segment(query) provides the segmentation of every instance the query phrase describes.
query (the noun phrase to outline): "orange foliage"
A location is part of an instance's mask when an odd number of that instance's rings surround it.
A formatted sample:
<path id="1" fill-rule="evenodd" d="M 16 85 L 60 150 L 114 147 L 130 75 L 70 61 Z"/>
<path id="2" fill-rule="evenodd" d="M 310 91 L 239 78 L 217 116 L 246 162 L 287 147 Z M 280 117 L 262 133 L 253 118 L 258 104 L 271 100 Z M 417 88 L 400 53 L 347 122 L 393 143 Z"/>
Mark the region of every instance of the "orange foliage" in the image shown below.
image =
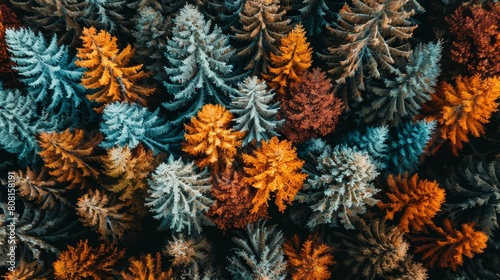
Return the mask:
<path id="1" fill-rule="evenodd" d="M 414 232 L 419 232 L 423 230 L 425 225 L 431 222 L 431 220 L 440 209 L 445 200 L 445 193 L 444 189 L 440 188 L 436 181 L 418 180 L 418 174 L 414 174 L 411 178 L 408 178 L 408 173 L 405 173 L 403 178 L 400 173 L 395 179 L 392 175 L 388 175 L 387 182 L 390 189 L 387 195 L 391 201 L 387 203 L 381 202 L 377 203 L 380 208 L 386 210 L 386 218 L 392 220 L 396 212 L 403 212 L 399 225 L 403 232 L 410 232 L 410 226 Z"/>
<path id="2" fill-rule="evenodd" d="M 270 57 L 272 66 L 269 66 L 268 71 L 269 74 L 262 73 L 263 78 L 268 81 L 269 86 L 275 89 L 281 94 L 285 94 L 285 89 L 289 86 L 291 82 L 299 82 L 302 76 L 306 73 L 308 68 L 311 66 L 312 50 L 306 40 L 305 30 L 299 22 L 288 35 L 281 40 L 280 54 L 278 55 L 271 53 Z"/>
<path id="3" fill-rule="evenodd" d="M 290 241 L 284 243 L 284 252 L 288 258 L 288 268 L 291 272 L 292 278 L 294 280 L 315 280 L 330 279 L 331 274 L 328 267 L 334 264 L 333 257 L 331 254 L 332 248 L 325 244 L 319 244 L 318 236 L 309 236 L 307 240 L 300 246 L 300 239 L 298 235 L 294 235 Z"/>
<path id="4" fill-rule="evenodd" d="M 113 267 L 124 255 L 124 250 L 120 250 L 115 246 L 110 246 L 106 244 L 102 244 L 97 248 L 90 247 L 88 244 L 88 240 L 80 240 L 76 247 L 69 246 L 65 251 L 61 252 L 57 259 L 53 264 L 55 279 L 67 280 L 94 279 L 110 279 Z"/>
<path id="5" fill-rule="evenodd" d="M 196 156 L 203 156 L 196 162 L 199 167 L 211 166 L 215 171 L 220 169 L 218 165 L 230 167 L 234 158 L 237 153 L 237 148 L 241 146 L 244 132 L 234 131 L 228 127 L 234 116 L 226 109 L 220 105 L 207 104 L 203 106 L 196 116 L 191 118 L 191 123 L 184 125 L 186 132 L 184 136 L 187 142 L 183 143 L 183 151 Z"/>
<path id="6" fill-rule="evenodd" d="M 254 151 L 253 155 L 243 154 L 243 158 L 245 165 L 244 169 L 246 174 L 245 182 L 252 185 L 257 191 L 256 195 L 253 199 L 254 206 L 250 213 L 257 213 L 262 205 L 267 205 L 271 192 L 276 192 L 275 198 L 275 202 L 278 207 L 279 211 L 283 212 L 286 207 L 285 203 L 291 203 L 299 190 L 302 187 L 307 175 L 301 172 L 304 161 L 297 158 L 296 148 L 292 148 L 292 142 L 284 140 L 280 142 L 277 137 L 273 137 L 269 142 L 261 141 L 261 147 Z"/>
<path id="7" fill-rule="evenodd" d="M 244 182 L 243 174 L 227 168 L 223 173 L 214 180 L 211 190 L 211 194 L 215 198 L 215 202 L 208 212 L 208 214 L 219 229 L 224 231 L 228 228 L 245 228 L 247 224 L 258 221 L 262 217 L 266 217 L 268 209 L 264 205 L 255 213 L 249 213 L 253 206 L 252 200 L 255 195 L 256 190 Z"/>
<path id="8" fill-rule="evenodd" d="M 463 263 L 463 257 L 464 255 L 472 259 L 475 253 L 482 253 L 487 245 L 488 236 L 484 232 L 474 230 L 474 223 L 462 224 L 462 230 L 460 231 L 453 228 L 450 220 L 446 219 L 444 222 L 444 229 L 439 228 L 435 228 L 442 238 L 438 238 L 435 242 L 417 246 L 416 253 L 423 253 L 423 259 L 428 261 L 428 264 L 432 267 L 436 265 L 442 268 L 451 268 L 454 270 Z M 423 238 L 417 238 L 418 240 Z"/>
<path id="9" fill-rule="evenodd" d="M 478 74 L 469 78 L 458 76 L 455 81 L 455 86 L 445 82 L 441 83 L 436 92 L 432 94 L 432 100 L 422 106 L 422 108 L 429 120 L 437 120 L 440 131 L 440 136 L 445 140 L 449 139 L 451 143 L 453 153 L 458 156 L 458 150 L 463 149 L 463 144 L 469 141 L 467 134 L 471 133 L 473 136 L 478 137 L 484 133 L 484 129 L 483 125 L 489 122 L 491 114 L 496 111 L 499 104 L 495 101 L 500 97 L 500 80 L 496 78 L 481 79 Z"/>
<path id="10" fill-rule="evenodd" d="M 79 129 L 75 129 L 73 133 L 68 129 L 62 133 L 50 132 L 41 132 L 39 136 L 39 143 L 42 150 L 39 153 L 49 171 L 49 174 L 55 177 L 57 182 L 67 182 L 71 184 L 67 187 L 70 189 L 79 185 L 82 189 L 84 186 L 84 177 L 90 176 L 97 178 L 99 172 L 89 165 L 89 161 L 94 159 L 91 156 L 94 149 L 102 139 L 102 135 L 98 134 L 91 135 L 89 139 L 86 139 L 84 130 Z"/>
<path id="11" fill-rule="evenodd" d="M 130 261 L 130 265 L 128 269 L 129 272 L 122 272 L 121 274 L 124 280 L 159 280 L 174 279 L 171 268 L 168 272 L 162 271 L 162 266 L 161 255 L 158 251 L 155 258 L 150 254 L 143 256 L 139 259 L 131 258 Z"/>
<path id="12" fill-rule="evenodd" d="M 136 51 L 129 45 L 119 53 L 116 37 L 103 30 L 98 33 L 94 27 L 83 29 L 81 38 L 83 42 L 83 48 L 77 48 L 77 58 L 76 65 L 87 69 L 84 73 L 80 83 L 86 88 L 90 90 L 98 90 L 92 94 L 87 95 L 88 99 L 100 103 L 105 104 L 95 109 L 99 113 L 104 109 L 104 105 L 115 101 L 136 102 L 144 106 L 148 105 L 143 96 L 149 96 L 156 90 L 136 84 L 138 80 L 148 77 L 149 73 L 141 71 L 142 64 L 134 66 L 127 66 Z"/>

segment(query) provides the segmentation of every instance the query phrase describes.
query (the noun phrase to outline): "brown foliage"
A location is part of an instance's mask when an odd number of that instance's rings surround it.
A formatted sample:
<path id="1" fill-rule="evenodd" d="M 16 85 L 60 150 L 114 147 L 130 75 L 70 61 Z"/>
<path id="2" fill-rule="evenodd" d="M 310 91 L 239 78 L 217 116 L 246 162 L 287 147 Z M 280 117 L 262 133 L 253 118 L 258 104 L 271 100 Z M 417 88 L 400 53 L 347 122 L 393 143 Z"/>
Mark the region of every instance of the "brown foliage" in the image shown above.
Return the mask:
<path id="1" fill-rule="evenodd" d="M 29 168 L 24 172 L 20 170 L 18 172 L 18 176 L 16 176 L 16 186 L 19 192 L 19 195 L 28 201 L 33 201 L 40 206 L 40 209 L 49 209 L 55 207 L 58 202 L 62 202 L 66 204 L 70 204 L 63 195 L 66 190 L 55 187 L 56 183 L 52 178 L 48 178 L 47 169 L 43 166 L 41 170 L 38 174 Z"/>
<path id="2" fill-rule="evenodd" d="M 243 154 L 243 158 L 245 165 L 244 170 L 246 174 L 245 182 L 258 190 L 252 201 L 254 205 L 250 213 L 257 213 L 262 206 L 266 206 L 272 192 L 275 192 L 275 202 L 278 207 L 279 211 L 283 212 L 288 204 L 292 202 L 307 176 L 301 171 L 304 161 L 298 159 L 296 151 L 291 142 L 285 140 L 279 141 L 277 137 L 273 137 L 269 142 L 261 141 L 261 147 L 254 151 L 253 155 L 247 154 Z"/>
<path id="3" fill-rule="evenodd" d="M 84 178 L 89 176 L 97 178 L 99 172 L 88 164 L 93 159 L 91 156 L 94 149 L 102 139 L 102 135 L 98 134 L 91 135 L 86 138 L 84 130 L 76 129 L 72 132 L 68 129 L 61 133 L 51 132 L 41 132 L 39 136 L 39 143 L 42 150 L 39 153 L 49 171 L 49 174 L 55 177 L 57 182 L 67 182 L 71 185 L 68 186 L 69 189 L 79 186 L 85 188 Z"/>
<path id="4" fill-rule="evenodd" d="M 444 228 L 435 227 L 435 231 L 442 237 L 438 238 L 417 238 L 414 240 L 427 241 L 432 241 L 426 244 L 417 246 L 416 253 L 423 253 L 422 258 L 432 267 L 436 266 L 443 268 L 451 268 L 454 270 L 463 263 L 463 256 L 471 258 L 473 257 L 475 253 L 482 253 L 487 245 L 488 236 L 484 232 L 474 230 L 474 223 L 461 224 L 462 231 L 454 229 L 450 220 L 446 219 L 444 222 Z"/>
<path id="5" fill-rule="evenodd" d="M 161 280 L 174 279 L 171 268 L 168 272 L 163 272 L 162 267 L 161 254 L 158 252 L 154 258 L 151 254 L 143 255 L 140 259 L 130 258 L 130 264 L 128 268 L 128 272 L 120 272 L 124 280 Z"/>
<path id="6" fill-rule="evenodd" d="M 119 250 L 117 246 L 111 246 L 107 244 L 100 244 L 99 248 L 94 248 L 88 245 L 88 240 L 80 240 L 76 247 L 68 246 L 66 250 L 60 253 L 57 260 L 53 264 L 55 279 L 67 280 L 69 279 L 74 280 L 89 279 L 102 279 L 109 278 L 113 271 L 113 267 L 124 255 L 124 250 Z"/>
<path id="7" fill-rule="evenodd" d="M 288 259 L 288 268 L 291 273 L 293 280 L 323 280 L 330 279 L 331 273 L 328 267 L 334 264 L 332 253 L 331 255 L 332 248 L 325 244 L 319 244 L 319 237 L 310 235 L 306 241 L 301 244 L 299 235 L 294 235 L 290 241 L 284 243 L 284 252 Z"/>
<path id="8" fill-rule="evenodd" d="M 446 18 L 446 20 L 450 26 L 450 30 L 454 37 L 452 40 L 451 58 L 455 61 L 467 67 L 470 73 L 479 73 L 489 76 L 500 74 L 500 3 L 494 3 L 490 3 L 481 5 L 459 6 L 452 15 Z"/>
<path id="9" fill-rule="evenodd" d="M 414 230 L 411 232 L 419 232 L 423 230 L 425 225 L 432 222 L 430 221 L 440 209 L 445 200 L 445 193 L 444 189 L 440 188 L 436 181 L 418 180 L 418 174 L 414 174 L 411 178 L 408 178 L 408 173 L 405 173 L 403 178 L 401 173 L 395 179 L 392 174 L 388 176 L 387 181 L 390 190 L 387 192 L 390 202 L 379 202 L 378 206 L 382 209 L 386 210 L 386 218 L 390 220 L 394 219 L 394 214 L 398 212 L 402 212 L 402 216 L 398 225 L 403 232 L 410 232 L 410 227 Z"/>
<path id="10" fill-rule="evenodd" d="M 334 96 L 334 92 L 331 82 L 319 68 L 316 68 L 305 74 L 301 81 L 297 83 L 293 83 L 290 88 L 290 98 L 282 99 L 281 109 L 278 113 L 278 117 L 285 120 L 282 130 L 289 140 L 299 143 L 315 137 L 323 136 L 333 131 L 338 122 L 339 117 L 344 107 L 342 101 Z"/>
<path id="11" fill-rule="evenodd" d="M 208 214 L 219 229 L 224 230 L 234 228 L 245 228 L 247 224 L 255 222 L 260 218 L 267 216 L 267 205 L 263 205 L 255 214 L 250 212 L 253 206 L 252 200 L 255 195 L 256 190 L 244 182 L 243 174 L 227 168 L 222 174 L 214 179 L 213 186 L 211 189 L 211 195 L 215 198 L 215 202 L 208 212 Z"/>

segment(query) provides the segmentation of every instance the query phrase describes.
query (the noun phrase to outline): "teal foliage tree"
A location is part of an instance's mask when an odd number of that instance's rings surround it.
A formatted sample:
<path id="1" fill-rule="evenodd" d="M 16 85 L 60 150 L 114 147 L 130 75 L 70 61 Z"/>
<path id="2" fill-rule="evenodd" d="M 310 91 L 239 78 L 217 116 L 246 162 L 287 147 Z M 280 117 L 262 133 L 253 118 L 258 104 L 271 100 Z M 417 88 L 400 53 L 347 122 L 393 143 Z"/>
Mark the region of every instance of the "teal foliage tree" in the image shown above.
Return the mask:
<path id="1" fill-rule="evenodd" d="M 293 23 L 301 22 L 305 29 L 308 36 L 314 36 L 318 35 L 322 33 L 326 30 L 326 26 L 335 19 L 336 19 L 338 15 L 332 11 L 327 3 L 327 0 L 295 0 L 293 4 L 292 3 L 292 8 L 298 12 L 298 14 L 294 16 L 289 16 Z"/>
<path id="2" fill-rule="evenodd" d="M 248 224 L 244 235 L 239 238 L 232 238 L 237 247 L 233 249 L 233 255 L 228 258 L 230 263 L 227 268 L 233 277 L 233 279 L 243 280 L 264 279 L 275 279 L 284 280 L 286 276 L 286 263 L 282 247 L 284 242 L 283 233 L 274 226 L 266 226 L 265 220 L 261 220 L 255 223 Z"/>
<path id="3" fill-rule="evenodd" d="M 246 2 L 245 0 L 224 0 L 222 5 L 225 9 L 223 13 L 219 14 L 218 17 L 220 21 L 220 25 L 222 29 L 225 33 L 229 33 L 231 30 L 231 28 L 240 28 L 241 24 L 239 20 L 240 19 L 240 15 L 243 11 L 244 6 Z"/>
<path id="4" fill-rule="evenodd" d="M 154 219 L 161 220 L 159 228 L 161 230 L 169 229 L 175 232 L 185 233 L 189 235 L 194 234 L 199 234 L 202 230 L 202 225 L 213 225 L 205 214 L 214 202 L 209 195 L 211 186 L 210 182 L 210 178 L 206 169 L 198 171 L 193 162 L 184 163 L 181 158 L 175 160 L 173 156 L 170 156 L 167 162 L 159 165 L 151 176 L 151 180 L 148 180 L 149 187 L 145 205 L 150 207 L 150 212 L 154 214 Z"/>
<path id="5" fill-rule="evenodd" d="M 174 20 L 173 37 L 169 40 L 165 54 L 171 66 L 164 69 L 170 78 L 168 82 L 163 82 L 170 94 L 174 97 L 174 101 L 162 103 L 164 107 L 172 111 L 183 112 L 171 123 L 179 125 L 193 117 L 205 104 L 220 104 L 227 107 L 229 103 L 229 95 L 238 93 L 236 89 L 231 86 L 234 77 L 229 78 L 233 67 L 227 63 L 233 53 L 226 37 L 218 26 L 214 26 L 211 32 L 211 22 L 204 19 L 202 14 L 192 5 L 186 5 Z"/>
<path id="6" fill-rule="evenodd" d="M 108 105 L 104 108 L 100 130 L 106 138 L 101 142 L 100 146 L 104 148 L 111 148 L 115 146 L 119 146 L 123 147 L 127 145 L 131 149 L 135 148 L 140 143 L 142 143 L 156 154 L 162 151 L 168 151 L 169 147 L 169 143 L 174 143 L 179 140 L 171 134 L 175 134 L 168 122 L 159 116 L 159 109 L 152 113 L 146 108 L 141 107 L 135 103 L 125 103 L 115 102 Z"/>
<path id="7" fill-rule="evenodd" d="M 387 126 L 381 126 L 377 127 L 368 127 L 362 134 L 360 130 L 356 130 L 347 134 L 342 138 L 340 142 L 345 145 L 356 149 L 362 151 L 366 151 L 371 158 L 373 163 L 375 164 L 378 170 L 383 170 L 386 166 L 386 160 L 388 149 L 387 141 L 389 136 L 389 130 Z"/>
<path id="8" fill-rule="evenodd" d="M 397 72 L 394 79 L 384 79 L 385 87 L 371 86 L 369 84 L 367 95 L 367 100 L 360 112 L 360 113 L 366 123 L 376 123 L 380 125 L 385 125 L 396 126 L 405 121 L 411 119 L 418 114 L 422 104 L 430 100 L 440 72 L 440 63 L 442 47 L 442 43 L 439 41 L 435 43 L 419 44 L 414 50 L 403 70 Z"/>
<path id="9" fill-rule="evenodd" d="M 70 56 L 67 46 L 58 46 L 57 41 L 57 37 L 54 35 L 48 44 L 41 33 L 36 34 L 30 29 L 23 28 L 18 30 L 6 29 L 6 40 L 12 61 L 17 65 L 12 68 L 18 71 L 22 81 L 27 87 L 28 93 L 33 99 L 46 113 L 59 120 L 63 130 L 65 124 L 75 124 L 78 120 L 79 116 L 78 111 L 84 111 L 88 114 L 91 114 L 88 101 L 85 97 L 85 88 L 79 84 L 83 71 L 74 64 L 75 58 Z"/>
<path id="10" fill-rule="evenodd" d="M 395 136 L 389 139 L 389 146 L 387 154 L 387 166 L 389 171 L 393 171 L 397 173 L 403 173 L 407 171 L 411 173 L 415 172 L 420 162 L 420 157 L 424 154 L 427 144 L 431 138 L 433 131 L 436 126 L 436 121 L 428 122 L 424 120 L 414 122 L 410 121 L 396 127 Z"/>
<path id="11" fill-rule="evenodd" d="M 452 168 L 449 176 L 445 181 L 444 185 L 447 193 L 447 200 L 443 207 L 444 213 L 453 217 L 455 221 L 468 222 L 476 222 L 484 233 L 492 236 L 494 231 L 500 228 L 498 220 L 500 216 L 500 161 L 499 157 L 489 158 L 476 157 L 467 157 L 461 164 L 456 165 Z"/>
<path id="12" fill-rule="evenodd" d="M 274 136 L 278 135 L 276 132 L 277 128 L 284 120 L 277 121 L 276 117 L 279 107 L 279 103 L 273 103 L 274 92 L 268 89 L 266 83 L 255 76 L 246 78 L 243 82 L 238 84 L 239 88 L 238 95 L 234 96 L 232 99 L 230 112 L 234 114 L 236 124 L 233 129 L 244 132 L 247 132 L 243 141 L 243 146 L 253 141 L 259 142 L 262 140 L 268 140 Z"/>
<path id="13" fill-rule="evenodd" d="M 327 145 L 321 155 L 317 160 L 318 163 L 316 169 L 319 174 L 309 178 L 295 198 L 300 202 L 309 204 L 313 212 L 307 224 L 311 228 L 321 224 L 326 224 L 337 226 L 337 220 L 338 218 L 346 229 L 354 229 L 355 222 L 359 219 L 358 215 L 365 213 L 367 206 L 372 206 L 379 201 L 372 197 L 380 190 L 373 186 L 373 181 L 379 174 L 368 153 L 364 151 L 358 151 L 349 147 L 340 145 L 333 148 Z"/>

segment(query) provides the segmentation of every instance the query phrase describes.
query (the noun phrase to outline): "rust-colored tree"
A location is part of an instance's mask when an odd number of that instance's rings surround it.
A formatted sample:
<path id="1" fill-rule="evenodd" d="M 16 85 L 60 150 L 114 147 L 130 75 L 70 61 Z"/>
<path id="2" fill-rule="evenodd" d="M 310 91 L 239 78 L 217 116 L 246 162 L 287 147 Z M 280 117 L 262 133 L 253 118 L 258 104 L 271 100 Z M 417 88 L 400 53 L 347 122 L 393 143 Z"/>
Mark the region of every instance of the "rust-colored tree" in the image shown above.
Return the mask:
<path id="1" fill-rule="evenodd" d="M 390 220 L 394 219 L 394 215 L 400 212 L 402 215 L 398 225 L 403 232 L 410 232 L 410 227 L 413 233 L 423 231 L 426 224 L 432 223 L 432 219 L 440 209 L 445 200 L 445 190 L 439 187 L 437 181 L 419 180 L 417 173 L 409 178 L 406 172 L 403 177 L 401 173 L 395 177 L 392 174 L 388 176 L 387 181 L 389 191 L 386 193 L 390 202 L 379 202 L 377 206 L 386 211 L 386 218 Z"/>
<path id="2" fill-rule="evenodd" d="M 280 47 L 280 53 L 276 54 L 272 53 L 270 55 L 271 65 L 268 69 L 268 74 L 262 73 L 263 78 L 267 81 L 269 86 L 274 89 L 280 94 L 284 94 L 289 85 L 293 82 L 300 82 L 302 76 L 306 73 L 312 62 L 312 51 L 306 39 L 305 30 L 299 22 L 290 33 L 281 40 Z"/>
<path id="3" fill-rule="evenodd" d="M 459 6 L 454 13 L 446 18 L 448 24 L 452 35 L 452 47 L 450 51 L 452 60 L 465 66 L 470 73 L 480 73 L 487 76 L 497 75 L 500 74 L 500 3 L 495 3 L 491 2 L 486 4 Z"/>
<path id="4" fill-rule="evenodd" d="M 245 132 L 235 131 L 230 128 L 230 123 L 234 116 L 226 109 L 220 105 L 207 104 L 200 110 L 196 116 L 192 117 L 190 123 L 184 125 L 185 129 L 185 136 L 186 142 L 184 142 L 182 150 L 192 155 L 201 157 L 196 163 L 200 167 L 211 166 L 215 172 L 221 167 L 230 167 L 237 152 L 238 147 L 241 147 L 243 137 Z"/>
<path id="5" fill-rule="evenodd" d="M 484 232 L 474 230 L 474 223 L 461 224 L 461 230 L 454 229 L 450 219 L 445 219 L 443 228 L 438 227 L 434 227 L 435 231 L 441 236 L 437 238 L 433 237 L 424 238 L 426 237 L 415 238 L 416 241 L 423 241 L 427 244 L 418 245 L 416 251 L 418 253 L 422 253 L 423 261 L 425 259 L 430 267 L 451 268 L 454 270 L 463 263 L 464 256 L 471 258 L 477 253 L 482 253 L 487 245 L 488 237 Z"/>
<path id="6" fill-rule="evenodd" d="M 48 170 L 44 167 L 42 167 L 39 173 L 29 168 L 27 168 L 26 172 L 19 170 L 15 177 L 18 194 L 27 201 L 30 201 L 34 203 L 42 209 L 53 209 L 59 202 L 67 205 L 71 204 L 64 195 L 65 189 L 56 187 L 56 182 L 52 177 L 48 176 Z"/>
<path id="7" fill-rule="evenodd" d="M 288 259 L 287 263 L 287 267 L 291 274 L 293 280 L 322 280 L 331 279 L 331 274 L 329 267 L 334 264 L 333 255 L 331 254 L 332 248 L 325 244 L 321 244 L 317 235 L 310 235 L 305 242 L 301 244 L 300 238 L 298 235 L 294 235 L 291 240 L 284 243 L 284 252 Z"/>
<path id="8" fill-rule="evenodd" d="M 93 134 L 86 137 L 84 130 L 76 129 L 72 132 L 68 129 L 60 133 L 52 132 L 41 132 L 39 136 L 39 142 L 41 149 L 39 153 L 43 160 L 45 165 L 49 170 L 49 174 L 55 177 L 57 182 L 65 182 L 69 183 L 68 190 L 78 186 L 85 188 L 85 177 L 90 177 L 97 178 L 99 173 L 95 168 L 90 165 L 90 161 L 97 160 L 91 156 L 94 149 L 102 139 L 102 135 L 98 134 Z"/>
<path id="9" fill-rule="evenodd" d="M 282 129 L 283 133 L 290 140 L 300 143 L 311 138 L 320 137 L 332 132 L 337 124 L 340 114 L 344 108 L 343 103 L 340 99 L 335 97 L 331 82 L 319 68 L 316 68 L 305 74 L 301 81 L 291 85 L 290 89 L 291 95 L 289 99 L 282 99 L 281 109 L 278 113 L 278 118 L 285 120 Z"/>
<path id="10" fill-rule="evenodd" d="M 458 76 L 455 80 L 455 86 L 445 82 L 440 84 L 436 92 L 432 94 L 432 100 L 422 106 L 423 110 L 423 117 L 427 117 L 430 120 L 437 120 L 440 133 L 440 137 L 444 140 L 450 140 L 452 151 L 456 156 L 463 147 L 463 143 L 469 142 L 468 133 L 476 137 L 484 134 L 484 124 L 488 123 L 493 112 L 496 112 L 499 104 L 497 100 L 500 96 L 500 79 L 495 77 L 483 79 L 477 74 L 469 78 Z"/>
<path id="11" fill-rule="evenodd" d="M 256 194 L 256 190 L 246 183 L 245 184 L 243 174 L 227 168 L 222 174 L 214 179 L 213 186 L 210 191 L 215 200 L 215 202 L 208 212 L 208 214 L 219 229 L 225 230 L 235 228 L 245 228 L 247 224 L 255 222 L 261 218 L 267 216 L 267 205 L 263 205 L 257 212 L 253 213 L 250 212 L 253 206 L 252 200 Z"/>
<path id="12" fill-rule="evenodd" d="M 124 280 L 153 280 L 157 279 L 162 280 L 171 280 L 175 279 L 172 273 L 172 269 L 165 272 L 162 268 L 161 254 L 158 252 L 154 257 L 152 254 L 142 255 L 139 259 L 133 258 L 130 259 L 130 264 L 127 272 L 120 272 Z"/>
<path id="13" fill-rule="evenodd" d="M 134 55 L 135 50 L 129 45 L 120 52 L 117 43 L 117 38 L 113 36 L 104 30 L 98 31 L 93 27 L 83 29 L 81 38 L 83 42 L 83 47 L 77 49 L 77 59 L 75 64 L 86 69 L 80 83 L 87 89 L 95 91 L 87 95 L 88 99 L 103 104 L 94 110 L 101 113 L 106 104 L 116 101 L 136 102 L 144 106 L 148 105 L 145 97 L 151 95 L 156 89 L 141 85 L 137 82 L 142 79 L 149 76 L 149 74 L 141 70 L 142 64 L 134 66 L 127 66 Z"/>
<path id="14" fill-rule="evenodd" d="M 112 279 L 112 275 L 114 271 L 113 267 L 124 255 L 124 250 L 120 250 L 117 246 L 110 246 L 107 244 L 101 244 L 98 248 L 90 247 L 87 240 L 80 240 L 76 246 L 77 247 L 68 246 L 66 250 L 60 253 L 59 257 L 53 264 L 55 279 L 60 280 L 66 280 L 70 279 L 74 280 L 93 279 Z"/>
<path id="15" fill-rule="evenodd" d="M 21 23 L 13 12 L 9 8 L 9 7 L 3 4 L 0 4 L 0 73 L 4 74 L 13 72 L 12 65 L 13 67 L 13 63 L 10 59 L 9 53 L 7 51 L 7 45 L 5 39 L 5 32 L 7 28 L 17 28 L 21 26 Z M 10 81 L 7 78 L 5 81 L 6 82 Z"/>
<path id="16" fill-rule="evenodd" d="M 270 199 L 271 193 L 275 193 L 275 203 L 278 207 L 279 211 L 283 212 L 286 207 L 286 203 L 290 204 L 294 199 L 296 194 L 303 185 L 307 175 L 301 171 L 304 161 L 298 159 L 296 151 L 291 142 L 286 140 L 279 141 L 277 137 L 272 137 L 269 142 L 261 141 L 261 147 L 254 151 L 253 155 L 247 154 L 243 154 L 245 177 L 245 182 L 258 190 L 253 200 L 253 207 L 250 213 L 257 213 L 261 207 L 265 207 Z"/>

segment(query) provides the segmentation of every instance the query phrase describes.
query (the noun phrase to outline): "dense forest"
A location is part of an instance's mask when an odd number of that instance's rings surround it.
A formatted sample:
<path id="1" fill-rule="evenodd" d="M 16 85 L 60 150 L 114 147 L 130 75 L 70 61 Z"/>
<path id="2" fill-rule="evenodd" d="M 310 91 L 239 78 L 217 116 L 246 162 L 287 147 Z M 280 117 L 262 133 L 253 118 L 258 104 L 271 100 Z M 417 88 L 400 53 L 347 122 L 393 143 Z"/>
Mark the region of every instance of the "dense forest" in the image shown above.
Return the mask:
<path id="1" fill-rule="evenodd" d="M 500 2 L 476 0 L 283 0 L 0 0 L 0 266 L 3 279 L 244 279 L 342 279 L 461 280 L 500 279 L 500 111 Z"/>

